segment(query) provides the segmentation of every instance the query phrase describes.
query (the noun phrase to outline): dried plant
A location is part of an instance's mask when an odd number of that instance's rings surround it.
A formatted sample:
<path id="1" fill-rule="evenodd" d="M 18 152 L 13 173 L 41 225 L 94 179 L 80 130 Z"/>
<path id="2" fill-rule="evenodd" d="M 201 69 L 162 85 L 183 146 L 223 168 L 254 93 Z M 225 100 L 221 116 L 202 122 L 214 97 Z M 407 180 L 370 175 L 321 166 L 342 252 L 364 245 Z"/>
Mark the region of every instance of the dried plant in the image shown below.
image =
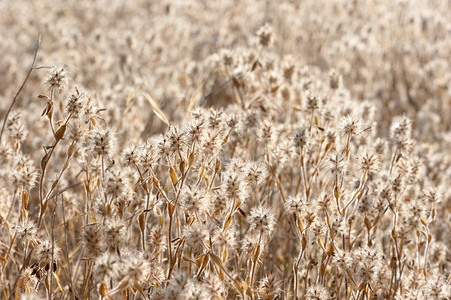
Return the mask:
<path id="1" fill-rule="evenodd" d="M 6 1 L 0 5 L 0 26 L 5 34 L 0 49 L 0 117 L 3 121 L 0 138 L 0 299 L 447 299 L 451 298 L 451 154 L 451 89 L 451 38 L 449 20 L 450 3 L 442 1 L 278 1 L 97 1 L 32 2 Z"/>

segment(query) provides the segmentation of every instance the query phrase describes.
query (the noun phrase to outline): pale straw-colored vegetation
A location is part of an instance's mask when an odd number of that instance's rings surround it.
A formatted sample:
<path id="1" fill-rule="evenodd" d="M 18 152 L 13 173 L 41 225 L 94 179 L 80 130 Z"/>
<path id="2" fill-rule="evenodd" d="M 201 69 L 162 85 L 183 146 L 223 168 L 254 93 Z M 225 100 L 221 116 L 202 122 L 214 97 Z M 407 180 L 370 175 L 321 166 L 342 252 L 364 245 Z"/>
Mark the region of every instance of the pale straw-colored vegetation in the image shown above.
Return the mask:
<path id="1" fill-rule="evenodd" d="M 303 1 L 146 1 L 142 0 L 56 1 L 0 1 L 0 123 L 0 299 L 446 299 L 450 299 L 451 287 L 451 32 L 450 1 L 307 0 Z"/>

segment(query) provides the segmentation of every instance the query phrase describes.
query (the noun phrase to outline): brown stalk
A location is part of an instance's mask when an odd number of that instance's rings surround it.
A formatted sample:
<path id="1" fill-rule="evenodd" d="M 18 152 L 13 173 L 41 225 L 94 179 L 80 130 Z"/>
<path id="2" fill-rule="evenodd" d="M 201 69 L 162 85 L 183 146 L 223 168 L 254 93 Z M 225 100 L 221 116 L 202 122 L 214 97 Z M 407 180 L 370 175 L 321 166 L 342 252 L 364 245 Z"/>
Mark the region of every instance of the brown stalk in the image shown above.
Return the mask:
<path id="1" fill-rule="evenodd" d="M 2 138 L 5 126 L 9 115 L 13 107 L 16 103 L 17 99 L 24 87 L 31 73 L 35 68 L 36 61 L 37 59 L 37 55 L 41 40 L 41 34 L 39 34 L 36 43 L 33 59 L 32 63 L 28 72 L 22 84 L 14 96 L 4 118 L 2 127 L 0 133 L 0 143 Z"/>

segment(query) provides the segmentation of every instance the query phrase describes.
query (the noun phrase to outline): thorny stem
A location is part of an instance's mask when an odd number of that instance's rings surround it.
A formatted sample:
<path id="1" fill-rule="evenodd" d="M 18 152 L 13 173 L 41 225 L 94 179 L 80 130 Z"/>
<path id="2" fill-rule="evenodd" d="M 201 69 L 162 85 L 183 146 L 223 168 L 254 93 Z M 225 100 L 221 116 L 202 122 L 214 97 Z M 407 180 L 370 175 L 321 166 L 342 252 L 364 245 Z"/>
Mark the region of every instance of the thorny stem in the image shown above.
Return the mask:
<path id="1" fill-rule="evenodd" d="M 9 236 L 10 238 L 9 246 L 7 252 L 5 256 L 5 261 L 3 262 L 2 271 L 2 273 L 5 269 L 7 265 L 8 260 L 11 253 L 12 248 L 16 238 L 17 232 L 17 230 L 16 230 L 11 238 L 11 235 Z"/>
<path id="2" fill-rule="evenodd" d="M 26 257 L 19 271 L 16 279 L 10 292 L 8 300 L 10 300 L 14 299 L 15 292 L 17 284 L 20 278 L 20 276 L 23 270 L 28 264 L 31 258 L 31 256 L 35 248 L 34 247 L 30 250 L 29 254 Z"/>
<path id="3" fill-rule="evenodd" d="M 39 219 L 37 225 L 37 227 L 39 230 L 41 223 L 44 212 L 44 204 L 45 204 L 43 196 L 43 187 L 46 168 L 47 164 L 51 157 L 53 153 L 55 147 L 58 142 L 59 141 L 55 141 L 54 145 L 51 147 L 50 152 L 47 152 L 42 160 L 41 165 L 41 175 L 39 184 L 39 188 L 40 208 Z"/>
<path id="4" fill-rule="evenodd" d="M 298 282 L 298 273 L 299 265 L 303 256 L 305 248 L 303 246 L 301 250 L 297 259 L 293 266 L 294 278 L 294 299 L 297 300 Z"/>
<path id="5" fill-rule="evenodd" d="M 175 266 L 175 262 L 173 260 L 174 258 L 172 254 L 172 243 L 171 239 L 172 231 L 173 213 L 170 211 L 169 207 L 170 203 L 168 203 L 169 224 L 168 227 L 168 233 L 167 237 L 168 241 L 169 263 L 169 269 L 167 277 L 167 281 L 168 280 L 170 279 L 173 268 Z"/>
<path id="6" fill-rule="evenodd" d="M 88 299 L 90 296 L 89 288 L 91 280 L 90 281 L 91 276 L 93 263 L 91 259 L 87 262 L 88 266 L 87 273 L 85 278 L 83 291 L 83 295 L 84 299 Z"/>
<path id="7" fill-rule="evenodd" d="M 86 223 L 89 224 L 90 222 L 90 216 L 92 208 L 92 194 L 90 188 L 91 190 L 91 178 L 89 169 L 89 163 L 87 163 L 85 172 L 86 174 L 86 179 L 84 182 L 84 188 L 86 195 Z"/>
<path id="8" fill-rule="evenodd" d="M 54 253 L 54 237 L 55 217 L 56 216 L 55 212 L 57 204 L 57 201 L 55 201 L 55 206 L 53 212 L 52 220 L 51 237 L 52 246 L 51 253 L 51 259 L 49 269 L 50 278 L 49 279 L 49 288 L 48 299 L 51 300 L 52 300 L 52 296 L 53 288 L 52 290 L 53 282 L 53 277 Z"/>
<path id="9" fill-rule="evenodd" d="M 252 255 L 252 265 L 249 285 L 253 291 L 255 273 L 255 269 L 257 264 L 258 264 L 258 260 L 260 255 L 261 249 L 260 251 L 260 246 L 262 238 L 262 232 L 260 232 L 259 239 L 257 244 L 259 248 L 258 247 L 258 252 L 256 255 L 255 262 L 254 259 L 254 252 Z M 253 292 L 251 298 L 252 300 L 253 298 Z"/>
<path id="10" fill-rule="evenodd" d="M 352 197 L 341 211 L 342 215 L 344 215 L 348 207 L 354 200 L 358 198 L 361 192 L 362 192 L 365 185 L 366 181 L 368 175 L 366 171 L 365 171 L 362 176 L 361 179 L 362 180 L 359 187 Z"/>
<path id="11" fill-rule="evenodd" d="M 63 222 L 65 230 L 64 231 L 65 237 L 65 241 L 66 249 L 69 249 L 69 245 L 67 236 L 69 235 L 67 234 L 68 228 L 68 224 L 66 223 L 65 214 L 64 200 L 64 196 L 62 193 L 61 198 L 61 207 Z M 72 265 L 71 265 L 69 256 L 68 251 L 64 251 L 64 254 L 67 261 L 67 264 L 69 272 L 68 276 L 70 289 L 73 289 L 73 283 L 70 274 L 74 274 L 72 272 Z"/>
<path id="12" fill-rule="evenodd" d="M 310 194 L 309 186 L 307 184 L 307 173 L 304 158 L 304 156 L 302 156 L 301 159 L 301 176 L 303 180 L 304 184 L 303 183 L 304 189 L 304 191 L 307 202 Z"/>
<path id="13" fill-rule="evenodd" d="M 425 275 L 426 273 L 426 267 L 428 254 L 429 250 L 430 242 L 430 235 L 428 226 L 427 225 L 425 226 L 426 232 L 426 247 L 424 257 L 423 271 Z"/>
<path id="14" fill-rule="evenodd" d="M 102 184 L 105 189 L 105 174 L 104 159 L 104 155 L 101 155 L 101 163 L 102 179 Z M 106 206 L 107 202 L 107 196 L 106 192 L 104 192 L 105 204 Z"/>
<path id="15" fill-rule="evenodd" d="M 168 240 L 169 262 L 169 268 L 168 275 L 167 279 L 169 280 L 174 267 L 175 267 L 175 263 L 174 261 L 175 257 L 173 257 L 172 252 L 172 228 L 173 216 L 175 212 L 176 206 L 179 199 L 182 188 L 184 184 L 185 179 L 190 169 L 189 165 L 188 168 L 182 176 L 179 187 L 177 191 L 176 196 L 174 203 L 168 202 L 168 213 L 169 217 L 168 234 Z M 172 204 L 173 208 L 171 209 L 170 207 Z"/>
<path id="16" fill-rule="evenodd" d="M 150 197 L 150 193 L 146 181 L 144 181 L 144 178 L 141 171 L 140 172 L 139 166 L 135 163 L 137 162 L 133 162 L 133 164 L 138 172 L 139 174 L 140 179 L 141 183 L 142 186 L 146 185 L 145 186 L 144 190 L 146 194 L 146 207 L 144 212 L 144 223 L 147 218 L 147 212 L 149 208 Z M 142 243 L 143 251 L 145 251 L 145 224 L 144 227 L 142 231 Z"/>
<path id="17" fill-rule="evenodd" d="M 66 168 L 63 167 L 54 183 L 52 187 L 47 193 L 44 199 L 44 202 L 48 200 L 48 199 L 52 197 L 50 197 L 53 191 L 56 189 L 57 185 L 57 184 L 60 180 L 63 174 L 66 169 Z M 72 156 L 69 156 L 66 158 L 65 165 L 68 164 L 69 161 Z"/>
<path id="18" fill-rule="evenodd" d="M 396 276 L 400 267 L 400 260 L 399 255 L 398 242 L 396 230 L 397 226 L 397 212 L 394 211 L 394 208 L 393 211 L 393 227 L 392 238 L 394 242 L 395 249 L 394 250 L 396 259 L 393 266 L 392 275 L 390 285 L 390 293 L 392 289 L 393 286 L 393 295 L 391 296 L 395 297 L 396 295 L 397 289 L 397 285 L 398 285 Z"/>
<path id="19" fill-rule="evenodd" d="M 55 140 L 52 146 L 50 146 L 50 151 L 44 150 L 47 152 L 44 156 L 41 161 L 41 175 L 39 183 L 39 191 L 40 207 L 39 218 L 37 226 L 38 230 L 39 229 L 42 221 L 42 217 L 43 217 L 45 211 L 46 199 L 44 199 L 44 190 L 43 192 L 44 186 L 44 180 L 47 166 L 52 156 L 57 145 L 61 139 L 63 137 L 58 137 L 54 135 Z M 66 119 L 64 123 L 60 128 L 62 128 L 62 126 L 67 126 L 68 121 L 71 117 L 71 115 L 69 115 Z"/>
<path id="20" fill-rule="evenodd" d="M 304 167 L 304 153 L 303 155 L 304 150 L 302 148 L 300 158 L 299 164 L 300 162 L 300 170 L 301 172 L 300 177 L 300 181 L 302 185 L 304 192 L 305 197 L 307 198 L 307 190 L 306 179 Z"/>

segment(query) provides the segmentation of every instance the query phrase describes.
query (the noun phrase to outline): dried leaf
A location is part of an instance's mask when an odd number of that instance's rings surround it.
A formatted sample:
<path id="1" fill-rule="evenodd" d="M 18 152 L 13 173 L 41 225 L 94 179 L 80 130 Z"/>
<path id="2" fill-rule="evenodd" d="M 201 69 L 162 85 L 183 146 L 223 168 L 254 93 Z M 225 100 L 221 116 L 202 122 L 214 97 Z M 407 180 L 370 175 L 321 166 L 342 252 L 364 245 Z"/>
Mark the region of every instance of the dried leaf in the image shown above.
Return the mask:
<path id="1" fill-rule="evenodd" d="M 334 188 L 334 197 L 337 199 L 341 198 L 340 197 L 340 190 L 338 186 L 336 185 Z"/>
<path id="2" fill-rule="evenodd" d="M 180 172 L 183 174 L 184 174 L 186 164 L 184 160 L 182 160 L 179 165 Z"/>
<path id="3" fill-rule="evenodd" d="M 141 232 L 144 232 L 145 228 L 145 221 L 146 221 L 145 219 L 146 215 L 145 213 L 141 213 L 138 218 L 139 225 Z"/>
<path id="4" fill-rule="evenodd" d="M 188 163 L 189 167 L 193 167 L 192 166 L 194 162 L 194 152 L 191 152 L 190 157 L 189 155 Z"/>
<path id="5" fill-rule="evenodd" d="M 147 92 L 143 91 L 142 93 L 146 98 L 152 107 L 154 112 L 160 120 L 162 120 L 165 124 L 169 126 L 170 124 L 170 123 L 168 119 L 163 112 L 159 107 L 152 97 Z"/>
<path id="6" fill-rule="evenodd" d="M 220 160 L 216 159 L 215 168 L 215 173 L 218 173 L 219 172 L 221 168 L 221 164 Z"/>
<path id="7" fill-rule="evenodd" d="M 52 272 L 54 277 L 55 278 L 59 288 L 62 293 L 64 290 L 62 286 L 61 282 L 58 275 L 54 272 Z"/>
<path id="8" fill-rule="evenodd" d="M 67 151 L 67 156 L 70 157 L 72 156 L 75 150 L 75 148 L 76 144 L 74 143 L 72 143 L 69 147 Z"/>
<path id="9" fill-rule="evenodd" d="M 64 124 L 61 126 L 60 127 L 55 134 L 55 138 L 57 142 L 58 141 L 62 139 L 65 133 L 66 129 L 66 124 Z"/>
<path id="10" fill-rule="evenodd" d="M 102 297 L 106 297 L 108 294 L 108 289 L 105 283 L 102 283 L 99 287 L 99 293 Z"/>
<path id="11" fill-rule="evenodd" d="M 198 87 L 194 93 L 191 97 L 190 101 L 186 114 L 186 118 L 188 118 L 190 112 L 194 106 L 198 99 L 198 95 L 199 95 L 201 90 L 202 90 L 204 86 L 204 82 L 202 82 Z"/>
<path id="12" fill-rule="evenodd" d="M 228 228 L 231 224 L 232 220 L 232 216 L 233 215 L 229 214 L 226 219 L 224 223 L 224 227 L 223 228 L 224 230 Z"/>
<path id="13" fill-rule="evenodd" d="M 178 179 L 175 171 L 172 166 L 171 168 L 170 166 L 169 171 L 169 175 L 170 175 L 173 186 L 176 186 L 178 182 Z"/>

